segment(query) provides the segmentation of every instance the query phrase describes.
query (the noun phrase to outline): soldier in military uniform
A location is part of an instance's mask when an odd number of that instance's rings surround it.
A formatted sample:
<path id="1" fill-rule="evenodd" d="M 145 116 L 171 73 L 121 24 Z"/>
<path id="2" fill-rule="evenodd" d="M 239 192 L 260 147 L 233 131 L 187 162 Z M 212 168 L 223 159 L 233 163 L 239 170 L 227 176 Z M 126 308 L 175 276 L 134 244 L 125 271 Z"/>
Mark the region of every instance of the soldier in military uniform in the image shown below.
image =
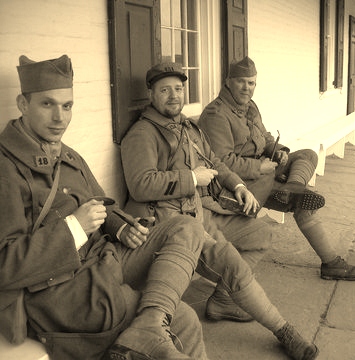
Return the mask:
<path id="1" fill-rule="evenodd" d="M 313 150 L 305 149 L 292 152 L 286 146 L 276 143 L 274 138 L 266 129 L 262 121 L 261 115 L 255 103 L 252 99 L 256 85 L 257 71 L 254 63 L 249 57 L 245 57 L 242 61 L 231 63 L 228 77 L 217 98 L 207 105 L 199 119 L 199 125 L 208 135 L 212 149 L 232 171 L 238 173 L 250 188 L 249 184 L 253 184 L 255 190 L 254 194 L 258 200 L 260 193 L 266 201 L 261 206 L 285 212 L 293 212 L 295 220 L 299 228 L 321 260 L 321 277 L 325 279 L 338 280 L 355 280 L 355 267 L 350 265 L 336 253 L 324 229 L 317 210 L 323 206 L 325 202 L 323 196 L 309 190 L 306 186 L 313 175 L 318 161 L 317 155 Z M 275 180 L 271 190 L 257 184 L 262 183 L 262 179 L 271 175 Z"/>

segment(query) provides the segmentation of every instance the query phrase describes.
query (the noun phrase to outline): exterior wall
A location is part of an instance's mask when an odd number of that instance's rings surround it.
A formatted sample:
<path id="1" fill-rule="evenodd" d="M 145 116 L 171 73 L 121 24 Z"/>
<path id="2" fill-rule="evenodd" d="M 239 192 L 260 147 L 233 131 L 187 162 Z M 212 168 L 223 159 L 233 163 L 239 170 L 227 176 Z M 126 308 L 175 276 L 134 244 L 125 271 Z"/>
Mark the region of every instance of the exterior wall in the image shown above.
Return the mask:
<path id="1" fill-rule="evenodd" d="M 295 138 L 311 129 L 315 129 L 325 123 L 346 115 L 347 100 L 348 42 L 349 14 L 355 15 L 355 2 L 351 0 L 345 0 L 344 60 L 343 76 L 343 88 L 329 91 L 323 94 L 319 94 L 319 40 L 320 32 L 319 9 L 319 0 L 300 0 L 296 1 L 280 0 L 248 0 L 249 55 L 255 62 L 258 70 L 257 87 L 255 91 L 254 98 L 262 114 L 264 122 L 274 135 L 278 129 L 282 135 L 280 141 L 284 143 Z"/>
<path id="2" fill-rule="evenodd" d="M 74 104 L 72 121 L 63 139 L 65 143 L 77 150 L 86 160 L 100 183 L 108 195 L 117 197 L 118 193 L 117 157 L 118 147 L 112 142 L 112 124 L 110 95 L 108 43 L 106 0 L 35 0 L 31 1 L 21 0 L 0 0 L 0 105 L 1 109 L 0 130 L 2 130 L 8 121 L 19 116 L 15 99 L 20 90 L 16 68 L 19 56 L 23 54 L 36 61 L 58 57 L 65 53 L 72 59 L 74 71 Z"/>
<path id="3" fill-rule="evenodd" d="M 0 105 L 1 111 L 0 132 L 9 119 L 20 116 L 15 101 L 16 97 L 20 90 L 16 68 L 19 55 L 24 54 L 35 60 L 41 60 L 67 54 L 72 58 L 74 70 L 74 97 L 73 120 L 63 140 L 83 155 L 107 194 L 118 198 L 124 189 L 118 158 L 119 147 L 112 142 L 112 135 L 106 0 L 31 0 L 0 0 Z M 344 61 L 344 72 L 343 89 L 331 91 L 321 95 L 319 91 L 319 0 L 299 0 L 295 2 L 284 0 L 248 0 L 249 56 L 256 61 L 258 72 L 258 83 L 254 98 L 260 109 L 268 129 L 275 135 L 278 129 L 281 134 L 281 142 L 285 143 L 310 129 L 316 128 L 327 122 L 345 115 L 347 102 L 348 40 L 349 14 L 355 16 L 355 1 L 345 0 Z"/>

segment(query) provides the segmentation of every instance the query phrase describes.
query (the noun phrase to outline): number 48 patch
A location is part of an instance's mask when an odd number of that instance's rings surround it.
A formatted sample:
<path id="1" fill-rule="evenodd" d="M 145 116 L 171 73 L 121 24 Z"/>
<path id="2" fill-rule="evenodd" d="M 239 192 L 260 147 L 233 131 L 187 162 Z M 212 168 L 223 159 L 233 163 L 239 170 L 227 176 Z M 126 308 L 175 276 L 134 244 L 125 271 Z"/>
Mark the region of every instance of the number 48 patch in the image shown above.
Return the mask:
<path id="1" fill-rule="evenodd" d="M 40 167 L 47 166 L 49 165 L 49 161 L 48 157 L 44 156 L 35 156 L 35 162 L 36 166 Z"/>

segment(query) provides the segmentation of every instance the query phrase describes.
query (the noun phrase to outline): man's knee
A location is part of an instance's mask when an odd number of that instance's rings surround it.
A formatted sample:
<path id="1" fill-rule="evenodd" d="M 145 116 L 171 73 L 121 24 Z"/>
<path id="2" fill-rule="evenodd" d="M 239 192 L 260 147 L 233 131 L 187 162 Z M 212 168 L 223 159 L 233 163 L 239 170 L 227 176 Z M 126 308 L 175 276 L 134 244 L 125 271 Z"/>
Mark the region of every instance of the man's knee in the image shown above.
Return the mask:
<path id="1" fill-rule="evenodd" d="M 316 167 L 318 163 L 318 156 L 316 152 L 311 149 L 301 149 L 303 150 L 296 151 L 295 154 L 297 154 L 296 156 L 296 160 L 297 158 L 309 161 L 312 165 Z"/>
<path id="2" fill-rule="evenodd" d="M 200 252 L 204 243 L 204 228 L 201 222 L 194 218 L 188 215 L 179 215 L 169 219 L 165 222 L 159 223 L 161 224 L 157 225 L 161 227 L 160 232 L 164 231 L 165 237 L 165 243 L 170 242 L 168 243 L 183 247 L 194 252 Z"/>
<path id="3" fill-rule="evenodd" d="M 236 240 L 231 242 L 240 250 L 243 251 L 252 251 L 256 250 L 267 251 L 271 247 L 272 235 L 272 230 L 269 224 L 260 219 L 248 219 L 245 227 L 240 231 Z"/>
<path id="4" fill-rule="evenodd" d="M 294 212 L 293 216 L 299 228 L 300 227 L 309 226 L 321 223 L 321 220 L 317 210 L 312 210 L 296 209 Z"/>

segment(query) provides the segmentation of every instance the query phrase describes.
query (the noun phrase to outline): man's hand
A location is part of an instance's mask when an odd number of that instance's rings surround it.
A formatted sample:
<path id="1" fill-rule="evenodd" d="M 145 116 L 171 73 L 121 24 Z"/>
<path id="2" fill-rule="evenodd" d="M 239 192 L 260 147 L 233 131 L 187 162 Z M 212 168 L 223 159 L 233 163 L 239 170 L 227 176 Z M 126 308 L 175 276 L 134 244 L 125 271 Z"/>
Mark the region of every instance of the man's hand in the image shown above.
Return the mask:
<path id="1" fill-rule="evenodd" d="M 242 205 L 244 204 L 243 211 L 244 213 L 248 215 L 250 213 L 255 213 L 259 207 L 260 206 L 258 202 L 252 193 L 244 186 L 238 186 L 235 190 L 235 197 L 241 206 Z"/>
<path id="2" fill-rule="evenodd" d="M 288 161 L 288 156 L 287 152 L 283 150 L 280 150 L 276 152 L 276 158 L 278 159 L 278 163 L 281 165 L 286 165 L 286 164 Z"/>
<path id="3" fill-rule="evenodd" d="M 260 173 L 263 174 L 268 174 L 274 172 L 276 167 L 278 166 L 278 163 L 270 160 L 269 158 L 262 158 L 261 160 Z"/>
<path id="4" fill-rule="evenodd" d="M 218 175 L 218 173 L 217 171 L 213 169 L 209 169 L 203 166 L 197 166 L 193 171 L 196 177 L 197 185 L 200 186 L 207 186 L 216 175 Z"/>
<path id="5" fill-rule="evenodd" d="M 79 207 L 73 214 L 76 218 L 80 224 L 87 235 L 91 234 L 99 228 L 104 222 L 106 217 L 107 217 L 106 208 L 103 204 L 105 202 L 92 199 Z"/>
<path id="6" fill-rule="evenodd" d="M 136 218 L 134 222 L 134 226 L 131 226 L 128 224 L 125 226 L 120 235 L 120 242 L 121 242 L 126 246 L 130 248 L 134 249 L 140 246 L 145 242 L 146 242 L 148 234 L 149 234 L 149 229 L 146 227 L 142 226 L 139 222 L 140 218 Z M 149 222 L 153 223 L 155 219 L 154 217 L 150 217 L 146 218 Z"/>

